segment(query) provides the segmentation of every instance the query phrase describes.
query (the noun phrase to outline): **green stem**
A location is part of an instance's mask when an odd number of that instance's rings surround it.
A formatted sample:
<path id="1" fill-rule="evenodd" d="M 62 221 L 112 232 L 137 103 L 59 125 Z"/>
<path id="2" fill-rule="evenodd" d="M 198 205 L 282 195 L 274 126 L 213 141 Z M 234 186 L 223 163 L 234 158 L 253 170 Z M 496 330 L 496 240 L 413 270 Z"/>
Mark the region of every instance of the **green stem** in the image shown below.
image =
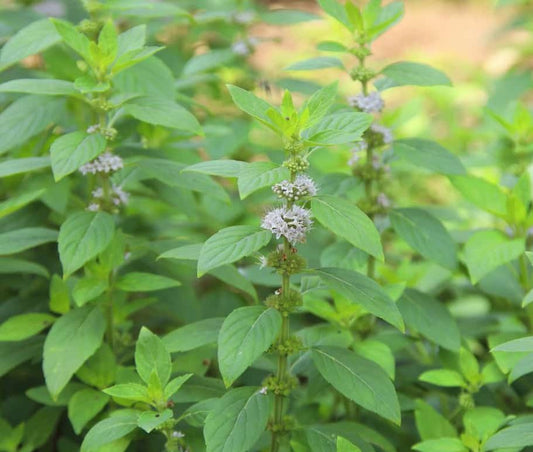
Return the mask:
<path id="1" fill-rule="evenodd" d="M 372 193 L 372 179 L 368 178 L 369 174 L 372 174 L 372 168 L 373 150 L 372 146 L 369 146 L 366 151 L 366 169 L 365 188 L 365 192 L 367 203 L 371 202 L 373 194 Z M 367 264 L 367 276 L 373 279 L 375 276 L 375 258 L 369 254 Z M 373 215 L 369 214 L 370 219 L 373 220 Z"/>
<path id="2" fill-rule="evenodd" d="M 526 255 L 522 254 L 520 257 L 520 278 L 523 289 L 527 292 L 530 288 L 529 274 L 528 267 L 528 260 Z"/>
<path id="3" fill-rule="evenodd" d="M 107 319 L 106 340 L 111 349 L 114 351 L 114 327 L 113 298 L 114 280 L 114 276 L 113 271 L 111 271 L 108 278 L 107 301 L 106 309 Z"/>
<path id="4" fill-rule="evenodd" d="M 274 407 L 274 416 L 273 423 L 274 429 L 278 428 L 281 424 L 283 420 L 284 405 L 285 395 L 281 394 L 275 394 Z M 282 353 L 278 355 L 276 382 L 278 386 L 283 386 L 286 380 L 287 370 L 287 355 Z M 281 332 L 279 338 L 279 343 L 283 344 L 288 340 L 290 333 L 290 322 L 288 313 L 282 313 L 282 319 Z M 270 452 L 278 452 L 280 447 L 280 436 L 279 432 L 273 430 L 271 440 Z M 290 274 L 284 273 L 282 277 L 282 283 L 281 292 L 282 296 L 288 296 L 290 289 Z M 284 252 L 287 256 L 291 251 L 290 244 L 286 238 L 284 238 Z"/>

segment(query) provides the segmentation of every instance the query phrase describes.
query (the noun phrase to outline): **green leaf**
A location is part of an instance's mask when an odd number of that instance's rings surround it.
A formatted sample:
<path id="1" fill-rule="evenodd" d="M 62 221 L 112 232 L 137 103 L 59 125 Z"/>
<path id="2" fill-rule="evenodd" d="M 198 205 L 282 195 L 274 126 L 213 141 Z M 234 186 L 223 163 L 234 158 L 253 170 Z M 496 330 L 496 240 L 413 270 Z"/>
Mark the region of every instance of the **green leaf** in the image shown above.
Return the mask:
<path id="1" fill-rule="evenodd" d="M 49 157 L 29 157 L 27 158 L 22 158 L 10 160 L 5 161 L 0 163 L 0 177 L 6 177 L 18 174 L 21 174 L 38 170 L 49 167 L 51 163 Z"/>
<path id="2" fill-rule="evenodd" d="M 80 369 L 76 372 L 76 376 L 82 381 L 87 384 L 102 389 L 111 385 L 115 380 L 117 368 L 115 356 L 112 351 L 109 345 L 104 343 L 96 352 L 93 356 L 90 357 Z"/>
<path id="3" fill-rule="evenodd" d="M 370 125 L 372 121 L 372 117 L 366 113 L 356 112 L 344 112 L 342 113 L 336 113 L 326 116 L 318 123 L 306 131 L 304 135 L 307 142 L 311 144 L 328 146 L 346 144 L 359 140 L 364 132 Z"/>
<path id="4" fill-rule="evenodd" d="M 135 383 L 121 383 L 123 384 L 118 384 L 103 390 L 104 393 L 112 397 L 147 403 L 151 403 L 151 398 L 148 391 L 147 387 L 143 385 Z"/>
<path id="5" fill-rule="evenodd" d="M 246 167 L 248 163 L 234 160 L 214 160 L 212 161 L 207 161 L 194 164 L 187 167 L 182 171 L 201 173 L 214 176 L 227 177 L 238 177 L 242 169 Z"/>
<path id="6" fill-rule="evenodd" d="M 312 58 L 292 64 L 284 69 L 290 71 L 310 70 L 314 70 L 330 68 L 339 68 L 344 69 L 344 65 L 340 59 L 333 57 L 321 56 L 323 57 L 316 57 Z"/>
<path id="7" fill-rule="evenodd" d="M 51 279 L 50 283 L 49 294 L 50 301 L 49 302 L 49 307 L 50 311 L 59 314 L 64 314 L 70 310 L 70 290 L 66 282 L 60 277 L 56 274 L 54 274 Z"/>
<path id="8" fill-rule="evenodd" d="M 321 17 L 306 11 L 297 10 L 281 9 L 277 9 L 275 10 L 266 12 L 260 15 L 263 22 L 274 25 L 290 25 L 310 21 L 317 20 Z"/>
<path id="9" fill-rule="evenodd" d="M 402 295 L 397 304 L 403 318 L 407 326 L 418 332 L 440 346 L 452 351 L 458 352 L 460 348 L 461 338 L 457 323 L 448 310 L 444 305 L 425 293 L 412 289 L 406 289 Z"/>
<path id="10" fill-rule="evenodd" d="M 45 407 L 38 410 L 29 418 L 25 424 L 25 430 L 23 443 L 20 449 L 21 452 L 28 452 L 38 450 L 47 443 L 54 432 L 55 431 L 63 409 L 56 407 Z"/>
<path id="11" fill-rule="evenodd" d="M 335 82 L 315 92 L 306 103 L 304 110 L 307 109 L 309 112 L 309 120 L 306 124 L 307 128 L 313 125 L 324 117 L 335 103 L 337 93 L 338 83 Z"/>
<path id="12" fill-rule="evenodd" d="M 430 66 L 423 64 L 411 62 L 397 62 L 387 66 L 380 72 L 385 77 L 379 79 L 375 82 L 375 86 L 381 91 L 394 87 L 410 85 L 421 86 L 434 86 L 438 85 L 451 86 L 452 84 L 449 78 L 442 72 Z"/>
<path id="13" fill-rule="evenodd" d="M 524 253 L 525 248 L 524 238 L 510 239 L 499 231 L 493 230 L 485 230 L 474 233 L 467 241 L 464 248 L 464 254 L 463 259 L 468 268 L 471 280 L 475 284 L 485 276 L 500 266 L 510 262 L 517 258 Z"/>
<path id="14" fill-rule="evenodd" d="M 33 228 L 26 228 L 0 233 L 0 255 L 8 255 L 16 253 L 47 243 L 56 241 L 58 237 L 58 232 L 50 229 L 35 227 Z"/>
<path id="15" fill-rule="evenodd" d="M 29 313 L 13 316 L 8 319 L 0 325 L 0 342 L 6 342 L 19 341 L 35 335 L 52 325 L 56 318 L 51 315 L 43 313 Z"/>
<path id="16" fill-rule="evenodd" d="M 246 277 L 233 265 L 225 265 L 211 270 L 209 273 L 221 281 L 249 295 L 253 300 L 257 301 L 257 293 L 251 281 Z"/>
<path id="17" fill-rule="evenodd" d="M 186 374 L 173 379 L 165 386 L 163 395 L 166 400 L 170 399 L 176 392 L 178 392 L 181 387 L 193 374 Z"/>
<path id="18" fill-rule="evenodd" d="M 280 313 L 271 307 L 267 309 L 261 306 L 249 306 L 236 309 L 226 317 L 220 331 L 218 341 L 218 353 L 219 369 L 227 388 L 258 358 L 267 350 L 277 337 L 281 327 L 282 319 Z"/>
<path id="19" fill-rule="evenodd" d="M 513 352 L 533 352 L 533 336 L 525 337 L 505 342 L 499 345 L 493 349 L 494 351 Z"/>
<path id="20" fill-rule="evenodd" d="M 79 212 L 70 216 L 61 226 L 58 239 L 60 259 L 63 267 L 63 272 L 65 278 L 80 268 L 87 262 L 95 257 L 105 249 L 113 238 L 115 227 L 113 218 L 110 214 L 103 212 Z"/>
<path id="21" fill-rule="evenodd" d="M 506 449 L 514 447 L 521 448 L 533 445 L 533 423 L 529 422 L 525 422 L 519 424 L 513 425 L 500 431 L 493 436 L 485 443 L 484 447 L 486 451 L 502 448 Z"/>
<path id="22" fill-rule="evenodd" d="M 88 422 L 92 420 L 107 404 L 110 397 L 97 390 L 90 388 L 86 388 L 75 393 L 70 399 L 68 403 L 68 416 L 75 433 L 79 435 Z"/>
<path id="23" fill-rule="evenodd" d="M 345 9 L 342 4 L 337 1 L 339 0 L 317 0 L 320 6 L 327 14 L 331 16 L 337 20 L 347 28 L 350 32 L 354 31 L 352 24 L 348 17 Z"/>
<path id="24" fill-rule="evenodd" d="M 8 40 L 2 48 L 0 55 L 0 71 L 11 65 L 31 55 L 37 54 L 59 42 L 61 39 L 54 26 L 48 19 L 44 19 L 33 22 L 21 29 L 13 36 Z"/>
<path id="25" fill-rule="evenodd" d="M 132 272 L 120 277 L 117 281 L 116 287 L 121 290 L 128 292 L 143 292 L 161 290 L 173 287 L 176 287 L 182 284 L 178 281 L 161 275 L 139 272 Z"/>
<path id="26" fill-rule="evenodd" d="M 254 192 L 266 187 L 269 187 L 284 180 L 289 178 L 289 173 L 288 169 L 271 162 L 252 162 L 243 167 L 240 172 L 238 178 L 238 186 L 240 198 L 244 199 Z"/>
<path id="27" fill-rule="evenodd" d="M 443 415 L 438 412 L 430 405 L 423 400 L 419 399 L 415 401 L 415 418 L 417 429 L 422 440 L 438 439 L 444 437 L 457 437 L 457 432 L 455 428 Z"/>
<path id="28" fill-rule="evenodd" d="M 112 20 L 107 20 L 102 28 L 98 37 L 98 49 L 100 50 L 102 57 L 100 64 L 102 67 L 106 67 L 114 61 L 117 56 L 118 50 L 118 38 L 117 31 L 114 24 Z"/>
<path id="29" fill-rule="evenodd" d="M 184 352 L 205 346 L 206 345 L 216 343 L 224 318 L 212 318 L 210 319 L 204 319 L 181 327 L 167 334 L 162 340 L 167 350 L 171 353 L 180 352 Z"/>
<path id="30" fill-rule="evenodd" d="M 220 49 L 218 50 L 214 50 L 194 56 L 185 64 L 181 77 L 184 78 L 189 77 L 194 74 L 198 74 L 222 67 L 226 66 L 233 61 L 236 57 L 235 53 L 230 49 Z"/>
<path id="31" fill-rule="evenodd" d="M 151 124 L 159 125 L 195 134 L 201 134 L 201 128 L 196 118 L 187 110 L 172 100 L 160 97 L 151 97 L 146 96 L 133 99 L 123 106 L 126 113 L 141 121 Z"/>
<path id="32" fill-rule="evenodd" d="M 439 386 L 446 387 L 466 387 L 466 383 L 461 374 L 454 370 L 446 369 L 436 369 L 423 372 L 419 377 L 419 380 Z"/>
<path id="33" fill-rule="evenodd" d="M 2 136 L 0 143 L 0 154 L 22 144 L 32 137 L 42 132 L 50 125 L 58 121 L 64 109 L 64 100 L 52 97 L 29 95 L 17 99 L 0 113 L 0 136 Z"/>
<path id="34" fill-rule="evenodd" d="M 50 149 L 52 169 L 54 174 L 54 178 L 56 182 L 60 180 L 67 175 L 72 173 L 77 170 L 84 164 L 94 159 L 106 149 L 107 142 L 103 135 L 96 133 L 87 134 L 86 132 L 79 131 L 67 134 L 60 137 L 53 142 Z"/>
<path id="35" fill-rule="evenodd" d="M 504 413 L 497 408 L 489 407 L 475 407 L 467 410 L 463 417 L 463 423 L 465 427 L 465 433 L 475 438 L 483 443 L 501 427 L 506 422 L 506 417 Z"/>
<path id="36" fill-rule="evenodd" d="M 201 250 L 198 262 L 198 276 L 201 276 L 210 270 L 236 261 L 246 256 L 249 256 L 265 246 L 271 240 L 271 233 L 253 226 L 246 226 L 234 226 L 223 229 L 212 236 L 207 240 Z"/>
<path id="37" fill-rule="evenodd" d="M 137 425 L 146 432 L 149 433 L 173 417 L 173 413 L 171 409 L 167 409 L 160 413 L 153 411 L 146 411 L 140 414 L 138 418 Z"/>
<path id="38" fill-rule="evenodd" d="M 393 384 L 381 367 L 373 362 L 359 356 L 352 351 L 337 347 L 317 347 L 312 350 L 312 359 L 320 374 L 337 390 L 346 397 L 367 409 L 399 425 L 401 420 L 399 402 Z"/>
<path id="39" fill-rule="evenodd" d="M 347 47 L 341 43 L 336 41 L 322 41 L 317 44 L 317 50 L 323 51 L 336 52 L 341 52 L 343 53 L 348 51 Z"/>
<path id="40" fill-rule="evenodd" d="M 16 79 L 0 84 L 0 92 L 11 93 L 20 93 L 46 95 L 77 96 L 78 92 L 74 87 L 73 83 L 65 80 L 47 79 Z"/>
<path id="41" fill-rule="evenodd" d="M 106 326 L 106 322 L 100 307 L 87 306 L 82 308 L 70 311 L 57 320 L 52 327 L 45 340 L 43 355 L 43 368 L 46 384 L 52 396 L 56 398 L 75 373 L 88 358 L 92 356 L 101 345 Z M 73 349 L 77 353 L 72 353 Z"/>
<path id="42" fill-rule="evenodd" d="M 129 413 L 127 412 L 118 414 L 103 420 L 94 425 L 85 436 L 81 446 L 81 452 L 96 452 L 96 450 L 116 440 L 124 437 L 137 428 L 137 421 L 138 415 L 135 413 Z"/>
<path id="43" fill-rule="evenodd" d="M 343 238 L 356 247 L 372 255 L 381 260 L 384 259 L 380 236 L 372 221 L 359 208 L 348 201 L 331 195 L 314 196 L 311 201 L 311 208 L 314 216 L 321 224 L 338 236 Z"/>
<path id="44" fill-rule="evenodd" d="M 480 178 L 468 175 L 470 176 L 451 176 L 450 180 L 454 186 L 467 200 L 481 209 L 501 217 L 507 216 L 507 198 L 504 192 L 498 186 Z"/>
<path id="45" fill-rule="evenodd" d="M 0 378 L 6 374 L 20 364 L 30 359 L 36 359 L 42 357 L 42 337 L 38 336 L 35 336 L 23 341 L 13 343 L 9 342 L 4 343 L 0 342 Z"/>
<path id="46" fill-rule="evenodd" d="M 105 292 L 108 287 L 108 281 L 97 277 L 91 276 L 85 276 L 85 277 L 77 281 L 72 291 L 72 295 L 75 302 L 77 306 L 82 306 L 88 302 L 96 298 Z"/>
<path id="47" fill-rule="evenodd" d="M 262 123 L 275 130 L 280 130 L 275 126 L 274 126 L 267 113 L 269 110 L 273 110 L 273 108 L 269 103 L 254 95 L 254 94 L 239 87 L 231 85 L 226 85 L 229 91 L 234 103 L 243 111 L 258 120 Z"/>
<path id="48" fill-rule="evenodd" d="M 90 43 L 91 41 L 72 24 L 66 21 L 52 18 L 51 21 L 64 42 L 77 53 L 86 60 L 90 64 L 94 63 L 90 50 Z"/>
<path id="49" fill-rule="evenodd" d="M 338 292 L 352 302 L 363 307 L 368 311 L 393 325 L 402 331 L 404 330 L 404 324 L 400 313 L 395 303 L 383 289 L 373 280 L 359 273 L 348 270 L 335 268 L 323 268 L 311 271 L 318 275 L 330 288 Z"/>
<path id="50" fill-rule="evenodd" d="M 136 344 L 135 355 L 136 371 L 146 384 L 149 382 L 151 373 L 155 370 L 161 384 L 163 387 L 168 382 L 171 374 L 171 360 L 170 355 L 160 338 L 152 333 L 147 328 L 142 327 Z"/>
<path id="51" fill-rule="evenodd" d="M 425 168 L 436 173 L 450 175 L 460 175 L 465 174 L 466 170 L 458 157 L 434 141 L 416 138 L 396 140 L 393 145 L 394 154 L 416 166 Z"/>
<path id="52" fill-rule="evenodd" d="M 48 278 L 49 276 L 48 270 L 43 266 L 39 264 L 21 259 L 9 258 L 0 258 L 0 274 L 33 274 L 41 276 Z"/>
<path id="53" fill-rule="evenodd" d="M 361 452 L 361 449 L 353 444 L 345 438 L 338 436 L 337 439 L 336 448 L 336 452 Z"/>
<path id="54" fill-rule="evenodd" d="M 204 435 L 206 442 L 206 452 L 246 452 L 250 450 L 264 431 L 270 414 L 270 396 L 261 394 L 257 388 L 244 387 L 231 390 L 224 395 L 207 417 L 205 422 Z"/>
<path id="55" fill-rule="evenodd" d="M 454 438 L 447 438 L 431 439 L 414 445 L 412 449 L 421 452 L 467 452 L 469 451 L 458 438 L 452 437 Z"/>
<path id="56" fill-rule="evenodd" d="M 427 259 L 432 260 L 445 267 L 451 269 L 455 269 L 457 265 L 457 259 L 456 255 L 457 251 L 455 242 L 440 221 L 432 215 L 424 210 L 417 208 L 403 208 L 399 209 L 394 209 L 389 212 L 389 216 L 392 225 L 397 234 L 402 238 L 414 249 Z"/>

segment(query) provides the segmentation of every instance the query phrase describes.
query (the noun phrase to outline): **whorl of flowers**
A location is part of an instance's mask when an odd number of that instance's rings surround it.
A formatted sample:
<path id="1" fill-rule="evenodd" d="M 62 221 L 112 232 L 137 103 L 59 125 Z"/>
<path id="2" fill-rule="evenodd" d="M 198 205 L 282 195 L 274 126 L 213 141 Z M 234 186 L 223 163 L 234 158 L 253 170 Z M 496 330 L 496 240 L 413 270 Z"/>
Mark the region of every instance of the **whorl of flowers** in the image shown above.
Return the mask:
<path id="1" fill-rule="evenodd" d="M 285 180 L 273 186 L 272 187 L 273 192 L 277 194 L 279 198 L 284 198 L 290 201 L 297 201 L 303 198 L 314 196 L 317 191 L 316 185 L 312 178 L 306 175 L 301 174 L 296 177 L 294 182 L 290 182 L 289 180 Z"/>
<path id="2" fill-rule="evenodd" d="M 355 144 L 350 151 L 351 153 L 351 157 L 348 162 L 349 167 L 350 166 L 354 166 L 358 163 L 361 158 L 361 153 L 365 152 L 366 151 L 368 147 L 368 143 L 366 141 L 362 140 L 363 141 L 356 142 Z"/>
<path id="3" fill-rule="evenodd" d="M 121 157 L 115 155 L 108 151 L 102 154 L 92 161 L 85 164 L 80 167 L 79 170 L 84 176 L 89 173 L 93 174 L 100 173 L 109 173 L 123 168 L 123 161 Z"/>
<path id="4" fill-rule="evenodd" d="M 348 97 L 347 99 L 348 103 L 351 107 L 356 108 L 363 112 L 368 113 L 377 113 L 381 111 L 384 106 L 384 102 L 379 92 L 376 91 L 366 95 L 362 93 L 357 95 Z"/>
<path id="5" fill-rule="evenodd" d="M 378 134 L 382 135 L 382 141 L 384 145 L 387 145 L 393 142 L 393 135 L 391 129 L 388 128 L 382 125 L 373 123 L 370 127 L 370 129 L 373 133 Z"/>
<path id="6" fill-rule="evenodd" d="M 129 200 L 129 193 L 123 190 L 121 186 L 119 186 L 112 184 L 110 196 L 110 199 L 113 204 L 118 207 L 118 206 L 127 204 Z M 101 208 L 101 203 L 104 198 L 104 191 L 102 187 L 99 187 L 92 191 L 93 201 L 89 205 L 86 210 L 93 211 L 99 211 Z"/>
<path id="7" fill-rule="evenodd" d="M 307 232 L 310 230 L 313 223 L 311 219 L 311 214 L 309 210 L 297 205 L 289 206 L 284 206 L 271 210 L 264 216 L 261 227 L 271 231 L 278 239 L 282 236 L 286 238 L 292 245 L 305 242 Z"/>

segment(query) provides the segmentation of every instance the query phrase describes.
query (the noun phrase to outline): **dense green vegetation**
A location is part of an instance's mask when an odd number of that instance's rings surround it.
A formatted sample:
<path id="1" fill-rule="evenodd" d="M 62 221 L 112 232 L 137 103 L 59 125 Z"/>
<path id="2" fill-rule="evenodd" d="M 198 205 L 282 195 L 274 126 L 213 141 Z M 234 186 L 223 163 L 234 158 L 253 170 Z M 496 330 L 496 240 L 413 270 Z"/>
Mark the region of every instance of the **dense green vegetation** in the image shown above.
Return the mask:
<path id="1" fill-rule="evenodd" d="M 494 34 L 522 36 L 513 49 L 514 60 L 497 78 L 473 66 L 458 85 L 445 66 L 405 60 L 381 61 L 373 56 L 373 46 L 398 26 L 405 14 L 403 2 L 317 0 L 306 11 L 274 8 L 254 1 L 63 0 L 11 2 L 0 13 L 0 452 L 60 451 L 277 452 L 513 452 L 533 450 L 533 262 L 532 99 L 533 9 L 530 1 L 499 1 L 494 7 L 511 19 Z M 305 23 L 330 25 L 309 59 L 292 53 L 290 65 L 276 74 L 264 74 L 254 57 L 270 58 L 283 48 L 276 38 L 257 38 L 256 30 L 266 27 L 280 38 L 316 43 L 314 28 L 292 32 Z M 468 101 L 481 93 L 482 109 Z"/>

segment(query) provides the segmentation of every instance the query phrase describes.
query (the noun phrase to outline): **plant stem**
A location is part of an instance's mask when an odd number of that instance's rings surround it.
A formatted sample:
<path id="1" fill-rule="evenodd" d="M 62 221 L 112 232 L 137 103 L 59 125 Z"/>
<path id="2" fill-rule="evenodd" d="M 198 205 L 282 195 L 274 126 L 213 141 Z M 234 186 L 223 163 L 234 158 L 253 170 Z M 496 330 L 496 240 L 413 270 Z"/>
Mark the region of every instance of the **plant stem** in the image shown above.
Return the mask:
<path id="1" fill-rule="evenodd" d="M 113 296 L 114 276 L 113 271 L 110 271 L 108 278 L 107 301 L 106 309 L 107 319 L 106 340 L 112 351 L 114 351 L 114 324 L 113 301 Z"/>
<path id="2" fill-rule="evenodd" d="M 271 445 L 270 452 L 278 452 L 280 445 L 280 437 L 279 432 L 275 431 L 281 425 L 283 418 L 284 403 L 285 395 L 283 394 L 275 394 L 274 407 L 274 418 L 273 422 L 274 428 L 272 432 Z M 283 386 L 286 380 L 287 366 L 287 355 L 283 353 L 278 354 L 277 373 L 277 386 Z M 290 322 L 288 312 L 282 312 L 282 322 L 279 343 L 284 344 L 288 339 L 290 335 Z M 282 296 L 289 296 L 290 288 L 290 275 L 285 272 L 282 276 L 282 283 L 281 292 Z M 291 252 L 291 248 L 290 244 L 286 238 L 284 238 L 284 252 L 287 256 Z"/>

